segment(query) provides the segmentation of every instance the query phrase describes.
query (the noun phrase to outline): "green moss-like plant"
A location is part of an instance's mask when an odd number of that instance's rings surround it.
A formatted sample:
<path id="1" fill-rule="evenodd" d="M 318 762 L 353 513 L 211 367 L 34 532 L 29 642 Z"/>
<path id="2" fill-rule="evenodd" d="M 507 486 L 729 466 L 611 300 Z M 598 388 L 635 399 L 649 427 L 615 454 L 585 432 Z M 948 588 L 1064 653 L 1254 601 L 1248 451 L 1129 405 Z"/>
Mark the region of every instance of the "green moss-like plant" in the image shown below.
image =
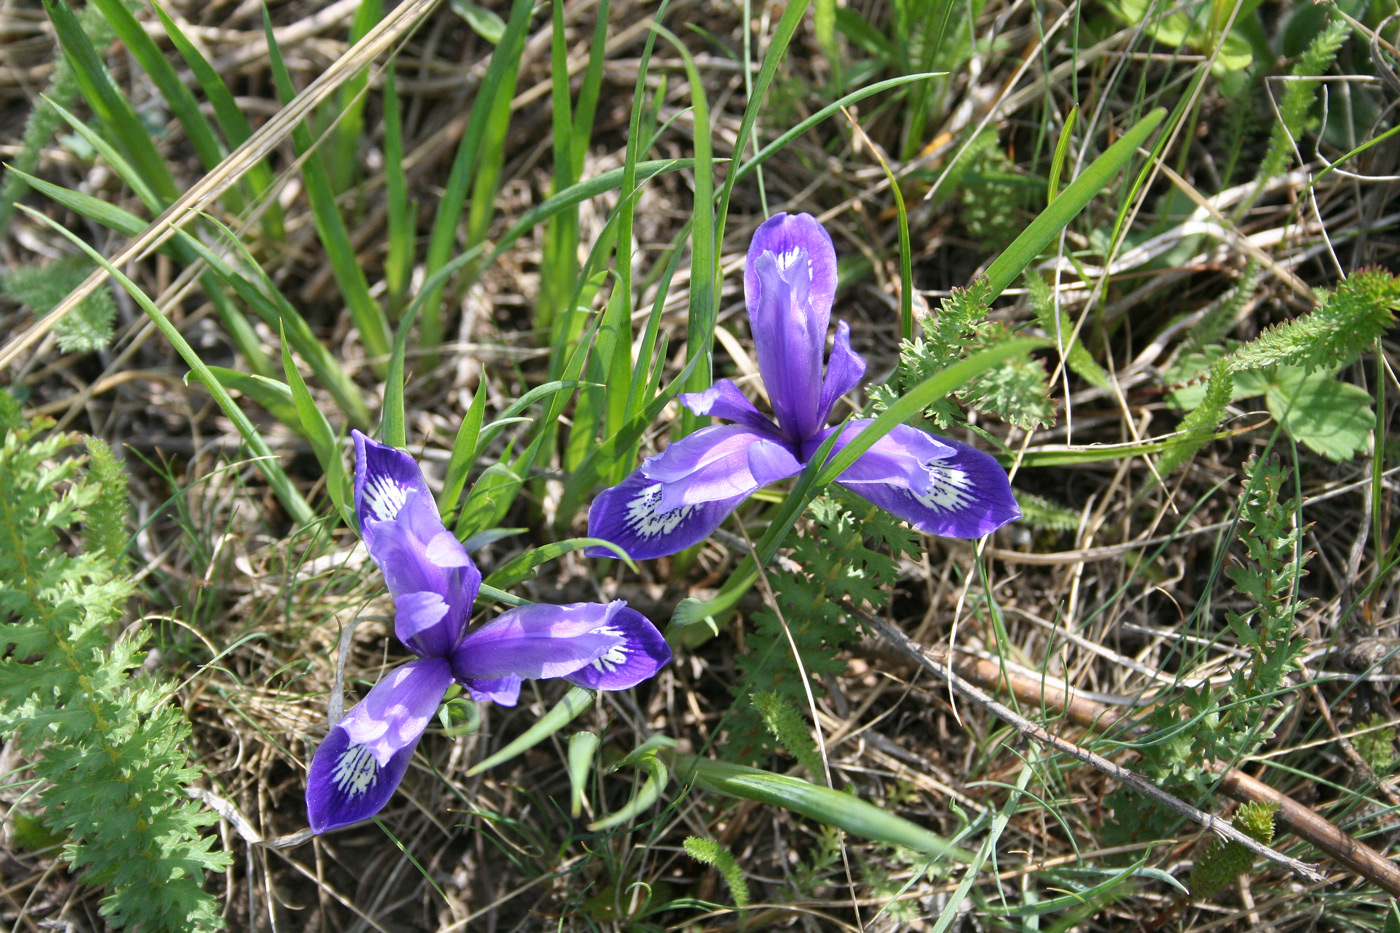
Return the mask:
<path id="1" fill-rule="evenodd" d="M 124 476 L 105 445 L 93 447 L 93 468 L 84 472 L 82 460 L 70 455 L 73 435 L 43 433 L 44 424 L 26 424 L 13 398 L 0 390 L 0 543 L 0 727 L 29 757 L 25 764 L 40 779 L 43 826 L 65 840 L 63 856 L 84 883 L 106 889 L 99 911 L 113 927 L 157 931 L 211 930 L 222 925 L 214 899 L 201 888 L 206 872 L 222 870 L 228 857 L 210 850 L 214 839 L 198 830 L 215 819 L 192 802 L 185 789 L 201 776 L 188 757 L 189 726 L 180 709 L 170 703 L 171 685 L 140 675 L 143 635 L 112 635 L 134 587 L 120 566 L 127 510 Z M 70 543 L 80 532 L 87 546 L 71 554 Z"/>

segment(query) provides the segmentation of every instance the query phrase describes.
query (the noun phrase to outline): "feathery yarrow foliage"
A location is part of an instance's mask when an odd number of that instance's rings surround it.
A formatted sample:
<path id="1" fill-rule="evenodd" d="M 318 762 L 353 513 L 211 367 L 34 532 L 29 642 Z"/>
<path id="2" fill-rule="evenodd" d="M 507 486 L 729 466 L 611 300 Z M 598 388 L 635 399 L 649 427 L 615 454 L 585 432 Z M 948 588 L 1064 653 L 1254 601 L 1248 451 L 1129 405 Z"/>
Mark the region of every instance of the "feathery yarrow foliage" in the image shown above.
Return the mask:
<path id="1" fill-rule="evenodd" d="M 1278 120 L 1273 126 L 1268 149 L 1257 177 L 1261 186 L 1282 172 L 1293 153 L 1294 141 L 1305 131 L 1308 114 L 1317 96 L 1319 85 L 1314 79 L 1322 75 L 1331 65 L 1347 36 L 1349 27 L 1344 18 L 1336 17 L 1313 40 L 1291 70 L 1290 75 L 1294 80 L 1282 82 L 1283 88 L 1278 104 Z"/>
<path id="2" fill-rule="evenodd" d="M 751 901 L 748 885 L 738 864 L 731 852 L 715 840 L 692 836 L 687 836 L 683 843 L 685 850 L 692 858 L 716 868 L 724 878 L 738 907 L 746 907 Z"/>
<path id="3" fill-rule="evenodd" d="M 1225 575 L 1250 606 L 1246 611 L 1227 610 L 1226 620 L 1239 646 L 1248 652 L 1250 660 L 1223 689 L 1216 690 L 1207 682 L 1188 689 L 1156 709 L 1149 719 L 1155 730 L 1150 740 L 1140 744 L 1143 774 L 1179 796 L 1204 800 L 1215 778 L 1209 767 L 1213 761 L 1236 761 L 1255 752 L 1272 734 L 1264 719 L 1278 704 L 1288 673 L 1297 669 L 1308 642 L 1295 632 L 1295 619 L 1307 601 L 1298 598 L 1298 587 L 1308 555 L 1299 551 L 1302 531 L 1295 521 L 1299 501 L 1280 497 L 1289 473 L 1278 461 L 1253 458 L 1244 466 L 1248 484 L 1242 496 L 1239 534 L 1248 558 L 1226 568 Z M 1124 790 L 1110 796 L 1117 822 L 1108 829 L 1116 842 L 1139 838 L 1143 829 L 1163 836 L 1171 830 L 1172 813 Z"/>
<path id="4" fill-rule="evenodd" d="M 1222 840 L 1217 838 L 1190 872 L 1186 884 L 1193 898 L 1202 898 L 1222 889 L 1251 869 L 1255 858 L 1254 853 L 1238 842 Z M 1273 818 L 1278 806 L 1274 803 L 1252 802 L 1241 806 L 1230 822 L 1233 827 L 1255 841 L 1266 845 L 1272 842 L 1275 829 Z"/>
<path id="5" fill-rule="evenodd" d="M 99 911 L 115 927 L 178 931 L 215 929 L 222 925 L 214 899 L 201 889 L 205 872 L 223 869 L 227 855 L 209 850 L 214 840 L 198 831 L 215 819 L 192 802 L 185 790 L 202 775 L 189 761 L 186 746 L 191 730 L 179 707 L 170 703 L 171 685 L 139 674 L 144 636 L 111 633 L 134 589 L 116 563 L 125 537 L 114 521 L 127 513 L 125 489 L 111 452 L 94 447 L 94 469 L 84 473 L 81 460 L 66 454 L 75 442 L 71 434 L 43 434 L 44 423 L 26 424 L 14 399 L 0 390 L 0 489 L 0 580 L 0 730 L 14 737 L 43 789 L 38 798 L 46 826 L 66 839 L 63 856 L 85 883 L 107 889 Z M 71 555 L 63 545 L 80 528 L 86 532 L 86 550 Z"/>
<path id="6" fill-rule="evenodd" d="M 919 316 L 923 336 L 901 343 L 901 358 L 894 383 L 871 387 L 870 394 L 877 411 L 884 411 L 901 393 L 976 352 L 991 348 L 1016 336 L 1002 322 L 987 319 L 992 296 L 990 281 L 983 275 L 964 288 L 952 288 L 950 296 L 942 300 L 938 312 Z M 1026 430 L 1053 422 L 1054 406 L 1050 398 L 1044 367 L 1037 359 L 1021 356 L 997 365 L 958 388 L 953 395 L 969 407 Z M 952 399 L 945 397 L 932 404 L 925 413 L 941 429 L 965 420 Z"/>
<path id="7" fill-rule="evenodd" d="M 800 711 L 810 705 L 801 675 L 804 671 L 815 694 L 819 695 L 825 675 L 844 673 L 846 666 L 838 654 L 842 646 L 860 635 L 857 622 L 843 607 L 843 601 L 876 609 L 888 603 L 888 589 L 900 578 L 898 555 L 917 556 L 922 550 L 917 534 L 894 517 L 853 494 L 837 489 L 834 497 L 820 497 L 810 504 L 813 526 L 791 539 L 791 561 L 767 570 L 767 580 L 776 602 L 754 614 L 744 653 L 735 657 L 741 680 L 730 689 L 737 699 L 765 697 L 765 701 L 736 704 L 728 716 L 729 740 L 724 746 L 726 757 L 746 762 L 785 747 L 815 776 L 823 773 L 813 751 L 810 755 L 790 736 L 776 741 L 763 711 L 781 703 Z M 793 647 L 801 660 L 800 670 Z"/>
<path id="8" fill-rule="evenodd" d="M 1367 351 L 1394 321 L 1395 312 L 1400 309 L 1400 279 L 1381 269 L 1360 270 L 1342 282 L 1334 292 L 1323 292 L 1320 305 L 1308 314 L 1272 327 L 1230 355 L 1230 366 L 1235 372 L 1275 366 L 1298 366 L 1310 371 L 1348 364 Z"/>

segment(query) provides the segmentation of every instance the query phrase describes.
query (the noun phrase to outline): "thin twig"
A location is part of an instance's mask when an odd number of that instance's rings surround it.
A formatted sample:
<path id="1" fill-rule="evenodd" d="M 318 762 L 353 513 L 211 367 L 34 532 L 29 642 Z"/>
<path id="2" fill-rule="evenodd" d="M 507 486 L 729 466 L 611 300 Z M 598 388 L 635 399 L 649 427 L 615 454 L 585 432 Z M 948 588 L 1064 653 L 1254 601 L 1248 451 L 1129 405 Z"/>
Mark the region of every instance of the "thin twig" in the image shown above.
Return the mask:
<path id="1" fill-rule="evenodd" d="M 1228 823 L 1187 803 L 1164 791 L 1134 772 L 1055 735 L 1005 706 L 959 675 L 950 664 L 933 656 L 885 620 L 847 606 L 848 610 L 856 612 L 865 623 L 923 668 L 948 683 L 955 692 L 1017 729 L 1022 735 L 1085 763 L 1122 784 L 1230 841 L 1238 843 L 1261 857 L 1282 865 L 1298 876 L 1312 883 L 1325 882 L 1326 876 L 1315 866 L 1287 856 L 1247 836 Z"/>

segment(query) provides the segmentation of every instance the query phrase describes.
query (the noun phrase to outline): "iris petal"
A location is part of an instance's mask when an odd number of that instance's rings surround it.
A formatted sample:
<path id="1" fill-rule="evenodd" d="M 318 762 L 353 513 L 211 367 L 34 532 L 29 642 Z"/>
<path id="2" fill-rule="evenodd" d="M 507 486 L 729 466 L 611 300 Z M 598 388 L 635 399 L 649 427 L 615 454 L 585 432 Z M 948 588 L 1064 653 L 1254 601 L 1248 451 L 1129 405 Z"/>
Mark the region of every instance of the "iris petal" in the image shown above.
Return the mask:
<path id="1" fill-rule="evenodd" d="M 346 733 L 351 742 L 367 746 L 381 767 L 386 765 L 393 754 L 417 741 L 436 710 L 452 681 L 451 667 L 444 658 L 428 658 L 409 662 L 391 671 L 338 724 Z"/>
<path id="2" fill-rule="evenodd" d="M 958 441 L 941 437 L 936 443 L 952 448 L 948 455 L 925 460 L 911 452 L 903 457 L 885 450 L 883 460 L 861 470 L 864 455 L 837 482 L 866 499 L 929 534 L 958 538 L 978 538 L 1021 516 L 1004 469 L 991 455 Z M 891 476 L 892 469 L 903 460 L 903 475 Z M 906 432 L 924 433 L 904 425 Z"/>
<path id="3" fill-rule="evenodd" d="M 311 828 L 318 833 L 362 820 L 377 813 L 391 797 L 422 734 L 452 680 L 450 665 L 443 658 L 408 662 L 390 673 L 330 732 L 313 757 L 307 781 L 307 807 Z"/>
<path id="4" fill-rule="evenodd" d="M 822 392 L 822 362 L 836 281 L 836 258 L 829 235 L 811 215 L 777 214 L 758 228 L 748 250 L 745 279 L 746 300 L 759 368 L 777 419 L 788 439 L 797 441 L 812 435 L 822 426 L 818 418 Z"/>
<path id="5" fill-rule="evenodd" d="M 355 823 L 375 815 L 387 804 L 403 777 L 418 740 L 396 752 L 385 765 L 380 765 L 366 747 L 351 742 L 343 728 L 335 727 L 318 748 L 313 758 L 307 780 L 306 800 L 309 823 L 313 832 L 318 834 Z"/>
<path id="6" fill-rule="evenodd" d="M 740 425 L 723 425 L 704 428 L 670 445 L 660 454 L 647 459 L 640 468 L 644 477 L 662 483 L 662 497 L 658 507 L 665 511 L 749 494 L 761 486 L 800 473 L 801 466 L 790 448 L 784 443 Z"/>
<path id="7" fill-rule="evenodd" d="M 761 433 L 769 433 L 776 437 L 781 436 L 779 431 L 771 421 L 755 408 L 731 380 L 721 378 L 705 391 L 696 393 L 684 393 L 678 396 L 680 402 L 697 415 L 709 415 L 740 423 Z"/>
<path id="8" fill-rule="evenodd" d="M 850 329 L 847 322 L 840 320 L 832 351 L 828 359 L 826 375 L 822 387 L 817 422 L 818 427 L 825 424 L 833 406 L 838 399 L 858 385 L 865 375 L 867 366 L 863 358 L 852 350 L 850 344 Z"/>
<path id="9" fill-rule="evenodd" d="M 356 511 L 367 548 L 373 553 L 374 532 L 371 522 L 394 521 L 412 491 L 431 502 L 431 495 L 418 464 L 409 454 L 392 447 L 378 443 L 357 430 L 351 430 L 356 452 L 354 499 Z"/>
<path id="10" fill-rule="evenodd" d="M 676 553 L 707 538 L 746 497 L 747 493 L 720 500 L 668 510 L 661 509 L 662 484 L 647 477 L 638 469 L 619 484 L 598 495 L 589 509 L 588 535 L 620 545 L 633 560 L 649 559 Z M 612 551 L 601 547 L 590 547 L 584 553 L 591 557 L 616 557 Z"/>
<path id="11" fill-rule="evenodd" d="M 586 685 L 599 684 L 599 689 L 625 689 L 656 673 L 670 658 L 670 650 L 652 624 L 620 600 L 607 604 L 582 603 L 559 606 L 542 604 L 513 608 L 469 635 L 453 654 L 452 669 L 458 680 L 478 684 L 511 676 L 528 679 L 563 677 Z"/>

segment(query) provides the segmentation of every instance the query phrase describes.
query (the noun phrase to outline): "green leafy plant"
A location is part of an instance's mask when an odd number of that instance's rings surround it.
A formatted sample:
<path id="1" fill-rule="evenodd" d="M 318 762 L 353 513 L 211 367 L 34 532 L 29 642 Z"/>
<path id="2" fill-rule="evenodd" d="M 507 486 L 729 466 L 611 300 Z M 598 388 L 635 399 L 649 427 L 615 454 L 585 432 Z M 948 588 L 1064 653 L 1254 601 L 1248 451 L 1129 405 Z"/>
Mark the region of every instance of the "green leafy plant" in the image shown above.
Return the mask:
<path id="1" fill-rule="evenodd" d="M 1208 682 L 1185 689 L 1151 713 L 1152 734 L 1139 743 L 1143 773 L 1179 796 L 1205 798 L 1214 779 L 1209 766 L 1217 760 L 1233 762 L 1256 751 L 1273 733 L 1265 717 L 1279 705 L 1287 674 L 1297 669 L 1308 642 L 1295 632 L 1295 618 L 1307 602 L 1297 596 L 1308 555 L 1299 551 L 1302 529 L 1295 523 L 1299 501 L 1280 496 L 1290 473 L 1276 461 L 1251 460 L 1245 467 L 1248 485 L 1242 496 L 1240 526 L 1247 557 L 1223 571 L 1248 608 L 1226 611 L 1227 626 L 1250 660 L 1236 671 L 1230 683 L 1217 691 Z M 1110 833 L 1116 838 L 1136 838 L 1144 828 L 1151 832 L 1166 832 L 1168 813 L 1143 799 L 1120 791 L 1111 796 L 1117 820 Z"/>
<path id="2" fill-rule="evenodd" d="M 1004 345 L 1017 337 L 1004 323 L 987 319 L 994 288 L 984 276 L 965 288 L 954 288 L 950 297 L 943 299 L 939 312 L 919 317 L 923 335 L 902 343 L 899 369 L 894 382 L 871 388 L 871 397 L 876 411 L 883 411 L 910 388 L 977 351 Z M 1053 422 L 1054 411 L 1043 365 L 1033 358 L 1017 355 L 958 387 L 952 395 L 974 410 L 990 414 L 1025 429 Z M 944 397 L 927 407 L 925 414 L 941 429 L 964 420 L 953 400 Z"/>
<path id="3" fill-rule="evenodd" d="M 171 685 L 139 674 L 144 636 L 125 633 L 113 639 L 113 630 L 134 588 L 121 569 L 128 511 L 124 475 L 104 444 L 90 444 L 91 469 L 68 453 L 75 440 L 70 434 L 43 434 L 43 423 L 26 424 L 11 396 L 0 391 L 0 484 L 7 492 L 0 502 L 0 607 L 5 622 L 0 628 L 0 729 L 14 736 L 39 784 L 43 824 L 65 841 L 64 858 L 87 884 L 106 888 L 100 911 L 114 927 L 177 931 L 213 929 L 222 925 L 215 900 L 201 889 L 206 872 L 222 870 L 228 856 L 210 850 L 215 839 L 198 831 L 215 819 L 192 802 L 185 791 L 202 773 L 188 759 L 189 726 L 178 706 L 171 704 Z M 81 529 L 86 548 L 69 554 L 67 545 Z"/>
<path id="4" fill-rule="evenodd" d="M 750 894 L 747 882 L 732 853 L 716 841 L 688 835 L 683 844 L 687 854 L 698 861 L 715 867 L 724 878 L 738 907 L 746 907 L 750 902 Z"/>
<path id="5" fill-rule="evenodd" d="M 1342 282 L 1335 291 L 1321 293 L 1318 307 L 1309 313 L 1267 329 L 1252 341 L 1228 349 L 1206 348 L 1187 353 L 1168 373 L 1169 381 L 1182 382 L 1209 371 L 1207 381 L 1174 390 L 1171 400 L 1188 412 L 1181 426 L 1191 443 L 1163 455 L 1162 473 L 1177 467 L 1205 442 L 1223 419 L 1228 402 L 1262 395 L 1271 414 L 1293 438 L 1333 460 L 1347 460 L 1365 448 L 1375 421 L 1366 389 L 1335 379 L 1335 371 L 1358 360 L 1390 326 L 1400 305 L 1400 279 L 1381 269 L 1360 270 Z M 1231 308 L 1237 299 L 1228 296 L 1220 305 Z"/>
<path id="6" fill-rule="evenodd" d="M 1237 842 L 1215 839 L 1203 856 L 1193 867 L 1186 883 L 1194 898 L 1203 898 L 1221 890 L 1252 867 L 1255 855 Z M 1241 806 L 1232 819 L 1232 825 L 1256 841 L 1269 845 L 1274 835 L 1274 816 L 1278 805 L 1271 803 L 1250 803 Z"/>
<path id="7" fill-rule="evenodd" d="M 63 259 L 45 266 L 24 266 L 0 276 L 0 291 L 18 302 L 31 308 L 38 317 L 47 314 L 91 272 L 91 265 L 76 259 Z M 71 313 L 64 316 L 55 326 L 55 334 L 62 352 L 90 352 L 105 348 L 112 339 L 115 306 L 108 289 L 101 288 L 88 297 Z"/>

